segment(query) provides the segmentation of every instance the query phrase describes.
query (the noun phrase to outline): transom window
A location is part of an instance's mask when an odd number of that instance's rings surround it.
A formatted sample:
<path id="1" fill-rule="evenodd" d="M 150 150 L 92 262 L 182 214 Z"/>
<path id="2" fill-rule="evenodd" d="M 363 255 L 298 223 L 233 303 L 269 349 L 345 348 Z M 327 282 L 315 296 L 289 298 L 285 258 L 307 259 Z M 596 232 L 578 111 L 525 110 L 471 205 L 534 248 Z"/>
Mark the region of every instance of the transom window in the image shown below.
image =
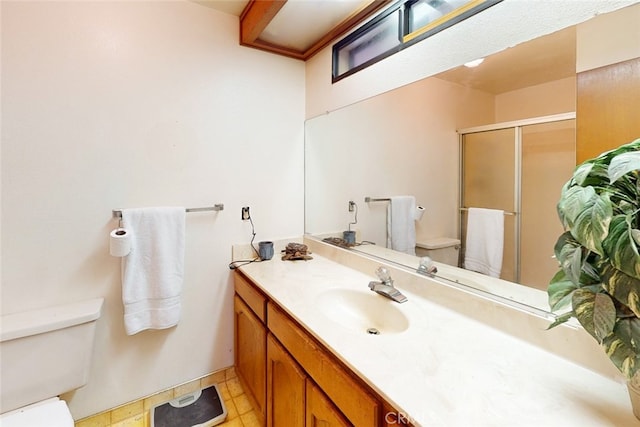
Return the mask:
<path id="1" fill-rule="evenodd" d="M 332 82 L 335 82 L 371 65 L 376 62 L 461 21 L 503 0 L 403 0 L 396 3 L 370 20 L 354 32 L 341 40 L 333 46 Z"/>

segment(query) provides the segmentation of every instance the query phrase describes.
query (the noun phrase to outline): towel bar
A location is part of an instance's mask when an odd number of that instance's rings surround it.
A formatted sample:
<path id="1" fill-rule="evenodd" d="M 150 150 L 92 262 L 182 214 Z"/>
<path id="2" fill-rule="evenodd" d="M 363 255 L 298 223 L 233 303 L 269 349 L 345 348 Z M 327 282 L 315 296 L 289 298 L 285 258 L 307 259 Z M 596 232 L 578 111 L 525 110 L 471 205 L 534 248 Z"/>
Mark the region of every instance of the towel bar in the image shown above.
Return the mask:
<path id="1" fill-rule="evenodd" d="M 386 201 L 391 201 L 391 199 L 389 198 L 373 198 L 368 196 L 364 198 L 365 203 L 373 202 Z"/>
<path id="2" fill-rule="evenodd" d="M 224 204 L 220 203 L 210 207 L 191 208 L 187 208 L 184 210 L 188 213 L 195 212 L 216 211 L 220 211 L 224 210 Z M 113 210 L 112 211 L 112 215 L 114 219 L 122 219 L 122 210 L 120 209 L 115 209 Z"/>

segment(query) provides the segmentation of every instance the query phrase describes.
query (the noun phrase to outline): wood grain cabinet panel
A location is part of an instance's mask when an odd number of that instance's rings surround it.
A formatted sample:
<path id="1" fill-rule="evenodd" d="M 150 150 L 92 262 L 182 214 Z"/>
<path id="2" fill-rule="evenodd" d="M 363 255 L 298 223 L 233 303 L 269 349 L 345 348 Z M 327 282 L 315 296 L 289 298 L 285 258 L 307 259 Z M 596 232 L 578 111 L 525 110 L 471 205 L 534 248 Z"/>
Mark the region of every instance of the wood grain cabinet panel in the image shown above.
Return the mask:
<path id="1" fill-rule="evenodd" d="M 399 411 L 387 404 L 384 404 L 382 426 L 385 427 L 412 426 L 411 421 L 409 417 L 405 412 Z"/>
<path id="2" fill-rule="evenodd" d="M 247 394 L 257 413 L 264 419 L 266 398 L 266 329 L 262 322 L 256 317 L 251 309 L 236 295 L 234 299 L 234 324 L 235 328 L 234 353 L 236 372 Z"/>
<path id="3" fill-rule="evenodd" d="M 268 328 L 277 338 L 308 374 L 320 387 L 350 422 L 357 426 L 378 426 L 380 422 L 379 411 L 380 406 L 377 399 L 372 396 L 348 373 L 339 365 L 336 360 L 318 345 L 310 336 L 294 323 L 280 310 L 273 303 L 268 302 L 267 309 Z"/>
<path id="4" fill-rule="evenodd" d="M 329 399 L 313 382 L 309 380 L 306 386 L 306 427 L 348 427 L 352 426 L 332 403 Z"/>
<path id="5" fill-rule="evenodd" d="M 305 427 L 305 390 L 306 376 L 304 372 L 295 361 L 270 333 L 267 338 L 267 427 L 285 426 L 290 427 Z"/>
<path id="6" fill-rule="evenodd" d="M 267 300 L 265 296 L 260 292 L 240 273 L 236 272 L 234 279 L 235 291 L 258 318 L 261 322 L 266 324 L 266 306 Z"/>
<path id="7" fill-rule="evenodd" d="M 577 164 L 640 137 L 640 58 L 634 59 L 579 73 L 577 77 L 576 132 L 576 148 Z"/>

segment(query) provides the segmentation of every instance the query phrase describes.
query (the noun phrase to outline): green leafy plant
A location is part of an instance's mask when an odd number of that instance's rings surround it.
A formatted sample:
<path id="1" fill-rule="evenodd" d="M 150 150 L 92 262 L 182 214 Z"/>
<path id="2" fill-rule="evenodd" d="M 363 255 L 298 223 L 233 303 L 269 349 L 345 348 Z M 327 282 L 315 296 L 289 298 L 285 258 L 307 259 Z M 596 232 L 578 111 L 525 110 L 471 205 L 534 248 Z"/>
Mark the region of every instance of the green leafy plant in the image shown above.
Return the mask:
<path id="1" fill-rule="evenodd" d="M 548 288 L 549 303 L 552 310 L 560 313 L 550 329 L 575 317 L 589 334 L 595 338 L 617 368 L 630 380 L 640 368 L 640 257 L 638 249 L 640 242 L 640 138 L 585 162 L 576 168 L 572 177 L 563 187 L 557 208 L 560 219 L 566 231 L 559 237 L 554 249 L 560 268 L 550 282 Z"/>

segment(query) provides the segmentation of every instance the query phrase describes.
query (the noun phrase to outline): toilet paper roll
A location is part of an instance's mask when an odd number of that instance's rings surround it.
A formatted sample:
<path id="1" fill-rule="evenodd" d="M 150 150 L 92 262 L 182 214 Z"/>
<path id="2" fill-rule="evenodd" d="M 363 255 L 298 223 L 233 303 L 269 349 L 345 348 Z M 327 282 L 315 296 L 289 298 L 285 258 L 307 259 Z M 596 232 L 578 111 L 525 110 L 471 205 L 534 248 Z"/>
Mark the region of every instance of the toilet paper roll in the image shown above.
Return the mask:
<path id="1" fill-rule="evenodd" d="M 414 218 L 416 221 L 420 221 L 422 218 L 425 212 L 425 208 L 422 206 L 417 206 L 416 209 L 414 216 Z"/>
<path id="2" fill-rule="evenodd" d="M 131 247 L 131 233 L 126 229 L 122 228 L 118 228 L 113 230 L 110 234 L 110 254 L 115 257 L 123 257 L 129 254 Z"/>

